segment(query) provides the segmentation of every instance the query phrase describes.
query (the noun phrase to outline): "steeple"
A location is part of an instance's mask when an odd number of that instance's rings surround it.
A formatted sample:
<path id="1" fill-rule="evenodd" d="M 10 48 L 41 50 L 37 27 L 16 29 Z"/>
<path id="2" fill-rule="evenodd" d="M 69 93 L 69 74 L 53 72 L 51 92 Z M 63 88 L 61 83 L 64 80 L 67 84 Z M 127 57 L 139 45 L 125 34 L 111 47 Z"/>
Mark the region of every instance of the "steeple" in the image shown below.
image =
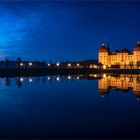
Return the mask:
<path id="1" fill-rule="evenodd" d="M 110 44 L 108 40 L 107 47 L 109 54 L 110 52 Z"/>

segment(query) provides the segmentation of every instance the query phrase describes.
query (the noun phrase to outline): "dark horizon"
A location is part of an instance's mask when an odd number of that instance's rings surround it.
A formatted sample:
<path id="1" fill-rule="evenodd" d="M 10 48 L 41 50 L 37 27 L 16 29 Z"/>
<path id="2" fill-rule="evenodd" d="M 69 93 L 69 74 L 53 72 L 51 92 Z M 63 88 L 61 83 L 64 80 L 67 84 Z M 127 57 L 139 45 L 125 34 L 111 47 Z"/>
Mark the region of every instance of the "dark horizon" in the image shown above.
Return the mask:
<path id="1" fill-rule="evenodd" d="M 0 4 L 0 23 L 1 21 L 0 30 L 0 58 L 2 59 L 7 58 L 11 59 L 15 59 L 19 57 L 26 60 L 34 60 L 47 61 L 51 60 L 55 62 L 58 61 L 74 61 L 90 59 L 97 59 L 98 49 L 100 48 L 101 42 L 105 42 L 106 45 L 109 40 L 110 42 L 110 46 L 111 50 L 128 48 L 131 52 L 140 38 L 139 34 L 140 30 L 139 26 L 140 20 L 139 14 L 140 12 L 140 2 L 137 1 L 133 2 L 128 1 L 120 2 L 115 1 L 109 2 L 110 1 L 103 2 L 91 1 L 85 2 L 87 1 L 52 1 L 54 2 L 46 1 L 5 1 L 7 2 L 1 1 Z"/>

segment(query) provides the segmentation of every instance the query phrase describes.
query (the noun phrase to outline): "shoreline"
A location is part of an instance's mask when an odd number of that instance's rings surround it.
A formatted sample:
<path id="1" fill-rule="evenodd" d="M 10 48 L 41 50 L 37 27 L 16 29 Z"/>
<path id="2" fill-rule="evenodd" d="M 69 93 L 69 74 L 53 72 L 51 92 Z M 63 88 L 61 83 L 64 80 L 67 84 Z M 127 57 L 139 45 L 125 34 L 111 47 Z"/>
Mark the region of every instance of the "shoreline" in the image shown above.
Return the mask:
<path id="1" fill-rule="evenodd" d="M 0 77 L 8 77 L 25 76 L 37 76 L 54 75 L 79 75 L 84 74 L 82 75 L 87 74 L 102 74 L 104 73 L 113 74 L 111 73 L 116 74 L 140 74 L 140 69 L 98 69 L 82 68 L 75 68 L 77 69 L 70 68 L 19 68 L 21 69 L 13 68 L 6 68 L 8 69 L 2 68 L 4 69 L 0 69 Z"/>

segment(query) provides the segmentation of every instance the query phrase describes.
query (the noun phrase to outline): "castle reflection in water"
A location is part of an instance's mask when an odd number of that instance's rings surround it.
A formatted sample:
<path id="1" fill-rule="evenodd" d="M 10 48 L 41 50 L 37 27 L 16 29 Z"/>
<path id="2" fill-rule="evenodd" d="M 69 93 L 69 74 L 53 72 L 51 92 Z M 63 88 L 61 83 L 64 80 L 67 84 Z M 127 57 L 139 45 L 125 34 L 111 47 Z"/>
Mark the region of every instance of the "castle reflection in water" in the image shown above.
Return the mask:
<path id="1" fill-rule="evenodd" d="M 71 80 L 85 80 L 83 79 L 90 80 L 98 80 L 98 90 L 101 96 L 102 97 L 106 97 L 104 96 L 109 95 L 110 90 L 113 89 L 118 90 L 122 92 L 127 92 L 130 90 L 134 91 L 133 92 L 133 95 L 137 97 L 137 100 L 140 96 L 140 75 L 132 74 L 118 74 L 120 75 L 109 74 L 103 73 L 105 74 L 96 74 L 80 75 L 76 75 L 50 76 L 31 77 L 17 77 L 13 78 L 9 77 L 5 78 L 0 78 L 0 85 L 6 86 L 8 87 L 12 86 L 16 84 L 16 86 L 20 88 L 21 87 L 26 83 L 27 84 L 31 84 L 34 82 L 36 83 L 34 84 L 42 83 L 42 84 L 47 82 L 51 83 L 58 82 L 63 82 Z"/>
<path id="2" fill-rule="evenodd" d="M 121 74 L 117 76 L 114 76 L 103 74 L 103 77 L 102 78 L 98 80 L 98 88 L 101 95 L 104 96 L 105 94 L 109 94 L 109 90 L 112 89 L 121 90 L 123 92 L 128 92 L 129 90 L 133 90 L 133 95 L 137 97 L 139 97 L 140 95 L 140 75 L 131 75 Z"/>

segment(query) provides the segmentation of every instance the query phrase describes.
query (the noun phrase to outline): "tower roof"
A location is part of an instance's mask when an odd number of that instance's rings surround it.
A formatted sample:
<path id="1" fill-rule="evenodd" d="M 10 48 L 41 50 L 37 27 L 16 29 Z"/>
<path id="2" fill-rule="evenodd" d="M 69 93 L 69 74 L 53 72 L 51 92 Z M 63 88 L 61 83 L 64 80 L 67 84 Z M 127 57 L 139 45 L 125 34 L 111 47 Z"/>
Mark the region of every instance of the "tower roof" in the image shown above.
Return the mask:
<path id="1" fill-rule="evenodd" d="M 126 49 L 124 49 L 120 52 L 125 53 L 130 53 L 130 51 L 129 50 L 125 48 Z"/>
<path id="2" fill-rule="evenodd" d="M 136 47 L 135 46 L 134 51 L 140 51 L 140 41 L 138 41 Z"/>
<path id="3" fill-rule="evenodd" d="M 102 43 L 100 48 L 99 51 L 100 52 L 108 52 L 108 50 L 105 46 L 104 43 Z"/>
<path id="4" fill-rule="evenodd" d="M 121 52 L 117 49 L 114 51 L 117 53 Z"/>

